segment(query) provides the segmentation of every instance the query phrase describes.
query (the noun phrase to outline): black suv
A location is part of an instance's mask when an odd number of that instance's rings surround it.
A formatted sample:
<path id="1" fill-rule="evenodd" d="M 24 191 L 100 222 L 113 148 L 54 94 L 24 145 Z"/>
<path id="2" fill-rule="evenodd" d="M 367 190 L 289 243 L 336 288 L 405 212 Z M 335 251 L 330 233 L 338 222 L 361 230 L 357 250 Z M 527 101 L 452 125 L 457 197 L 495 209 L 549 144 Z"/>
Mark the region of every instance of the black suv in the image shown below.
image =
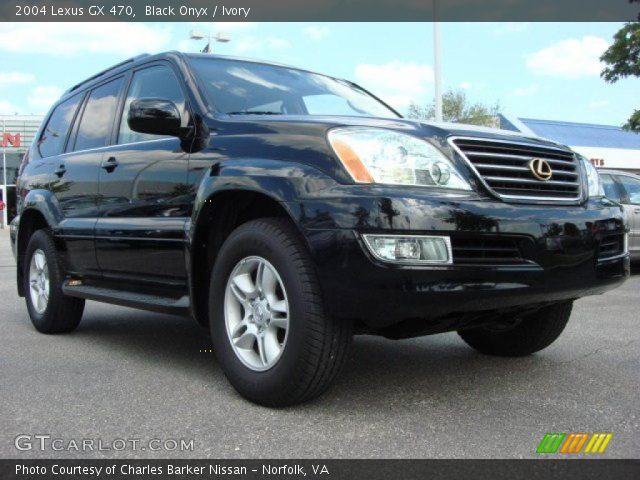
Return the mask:
<path id="1" fill-rule="evenodd" d="M 309 400 L 325 390 L 343 365 L 353 334 L 373 334 L 398 339 L 454 330 L 479 352 L 503 356 L 527 355 L 547 347 L 558 337 L 569 319 L 574 299 L 604 292 L 621 284 L 629 274 L 626 225 L 620 205 L 604 198 L 596 171 L 590 163 L 566 147 L 545 140 L 459 124 L 441 125 L 407 120 L 370 93 L 351 82 L 294 68 L 251 60 L 173 52 L 129 59 L 69 89 L 50 111 L 22 165 L 18 183 L 19 215 L 11 225 L 11 239 L 17 262 L 17 284 L 35 328 L 44 333 L 70 332 L 79 324 L 86 299 L 187 316 L 210 328 L 217 360 L 234 387 L 247 398 L 262 405 L 281 406 Z"/>

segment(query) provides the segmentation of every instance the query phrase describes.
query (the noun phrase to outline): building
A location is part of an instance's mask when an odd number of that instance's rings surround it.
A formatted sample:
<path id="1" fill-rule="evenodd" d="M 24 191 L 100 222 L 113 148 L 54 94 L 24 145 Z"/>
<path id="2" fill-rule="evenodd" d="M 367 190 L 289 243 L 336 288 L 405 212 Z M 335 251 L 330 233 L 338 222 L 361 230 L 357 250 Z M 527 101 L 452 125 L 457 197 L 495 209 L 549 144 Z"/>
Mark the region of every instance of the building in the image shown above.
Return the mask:
<path id="1" fill-rule="evenodd" d="M 34 141 L 34 137 L 44 116 L 28 115 L 0 115 L 0 131 L 1 135 L 0 150 L 0 199 L 6 204 L 2 212 L 2 226 L 6 226 L 16 214 L 16 192 L 15 187 L 19 166 L 25 153 Z"/>
<path id="2" fill-rule="evenodd" d="M 640 174 L 640 135 L 615 126 L 545 120 L 525 118 L 516 118 L 499 115 L 500 128 L 538 136 L 566 145 L 588 158 L 599 168 L 617 169 Z"/>

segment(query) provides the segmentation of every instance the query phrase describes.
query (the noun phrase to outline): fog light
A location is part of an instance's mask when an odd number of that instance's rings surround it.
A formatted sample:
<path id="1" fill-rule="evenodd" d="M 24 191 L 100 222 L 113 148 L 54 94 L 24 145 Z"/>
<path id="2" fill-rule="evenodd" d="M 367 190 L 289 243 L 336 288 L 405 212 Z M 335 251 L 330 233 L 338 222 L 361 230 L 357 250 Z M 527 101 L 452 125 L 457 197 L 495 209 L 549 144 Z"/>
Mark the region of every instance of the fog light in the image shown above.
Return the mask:
<path id="1" fill-rule="evenodd" d="M 450 238 L 447 236 L 421 236 L 379 235 L 368 234 L 363 236 L 365 243 L 372 254 L 377 258 L 383 261 L 388 262 L 408 264 L 452 264 L 452 259 Z"/>

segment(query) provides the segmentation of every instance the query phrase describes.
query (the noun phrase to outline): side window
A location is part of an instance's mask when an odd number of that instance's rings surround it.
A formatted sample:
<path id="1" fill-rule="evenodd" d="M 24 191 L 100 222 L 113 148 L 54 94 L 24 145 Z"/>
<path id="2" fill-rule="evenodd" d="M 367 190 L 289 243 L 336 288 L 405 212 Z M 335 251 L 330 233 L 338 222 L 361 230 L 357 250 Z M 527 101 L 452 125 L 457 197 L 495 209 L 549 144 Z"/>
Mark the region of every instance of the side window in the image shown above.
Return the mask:
<path id="1" fill-rule="evenodd" d="M 38 147 L 41 157 L 47 157 L 60 154 L 63 150 L 65 141 L 76 111 L 82 99 L 82 95 L 77 95 L 60 104 L 55 108 L 46 125 L 38 141 Z"/>
<path id="2" fill-rule="evenodd" d="M 616 176 L 624 188 L 630 204 L 640 205 L 640 180 L 632 177 L 619 175 L 621 176 Z"/>
<path id="3" fill-rule="evenodd" d="M 74 148 L 76 151 L 102 147 L 107 145 L 111 132 L 112 125 L 118 102 L 119 93 L 123 83 L 123 78 L 121 77 L 94 89 L 90 94 L 88 99 L 79 125 Z"/>
<path id="4" fill-rule="evenodd" d="M 621 197 L 620 190 L 618 186 L 611 175 L 603 174 L 601 177 L 605 194 L 606 197 L 612 200 L 617 202 L 621 202 Z"/>
<path id="5" fill-rule="evenodd" d="M 134 132 L 129 128 L 127 120 L 130 105 L 133 100 L 144 98 L 157 98 L 174 101 L 184 120 L 185 112 L 185 97 L 178 80 L 169 66 L 158 65 L 147 68 L 135 72 L 128 91 L 121 118 L 117 142 L 120 144 L 131 143 L 160 138 L 162 136 Z"/>

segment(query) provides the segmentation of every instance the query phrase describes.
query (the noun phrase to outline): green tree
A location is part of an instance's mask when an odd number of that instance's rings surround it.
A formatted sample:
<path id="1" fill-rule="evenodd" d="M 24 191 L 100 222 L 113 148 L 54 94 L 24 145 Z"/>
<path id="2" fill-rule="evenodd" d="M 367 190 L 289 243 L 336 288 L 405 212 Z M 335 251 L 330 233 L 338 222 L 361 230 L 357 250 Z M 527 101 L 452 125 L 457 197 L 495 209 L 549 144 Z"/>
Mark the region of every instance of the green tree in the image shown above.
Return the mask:
<path id="1" fill-rule="evenodd" d="M 463 90 L 449 90 L 443 96 L 443 120 L 484 126 L 495 126 L 495 117 L 499 113 L 501 108 L 498 101 L 493 105 L 486 105 L 479 102 L 471 102 Z M 432 103 L 424 107 L 412 102 L 409 107 L 408 112 L 408 117 L 421 120 L 433 120 L 435 117 L 435 105 Z"/>
<path id="2" fill-rule="evenodd" d="M 629 77 L 640 77 L 640 21 L 626 23 L 614 36 L 614 42 L 604 53 L 600 59 L 607 65 L 601 73 L 602 78 L 609 83 L 614 83 L 621 79 Z M 640 110 L 635 110 L 623 127 L 625 129 L 640 133 Z M 631 3 L 636 2 L 640 3 L 640 0 L 630 0 Z M 640 20 L 640 13 L 637 18 Z"/>

